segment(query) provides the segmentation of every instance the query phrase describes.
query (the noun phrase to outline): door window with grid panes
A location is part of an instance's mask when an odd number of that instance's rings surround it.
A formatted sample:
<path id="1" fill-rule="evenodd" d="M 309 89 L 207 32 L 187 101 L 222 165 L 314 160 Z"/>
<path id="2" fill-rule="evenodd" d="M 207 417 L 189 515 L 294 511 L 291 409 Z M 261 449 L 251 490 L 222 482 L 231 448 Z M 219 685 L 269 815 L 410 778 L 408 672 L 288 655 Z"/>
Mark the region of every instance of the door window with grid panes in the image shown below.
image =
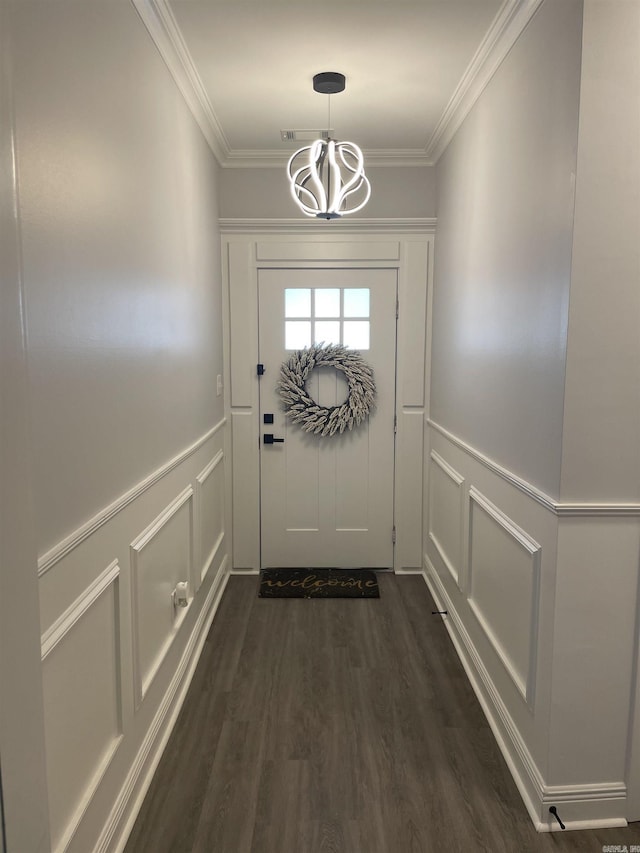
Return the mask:
<path id="1" fill-rule="evenodd" d="M 288 288 L 284 290 L 285 302 L 285 350 L 297 350 L 317 344 L 341 344 L 355 350 L 368 350 L 370 346 L 370 288 Z"/>

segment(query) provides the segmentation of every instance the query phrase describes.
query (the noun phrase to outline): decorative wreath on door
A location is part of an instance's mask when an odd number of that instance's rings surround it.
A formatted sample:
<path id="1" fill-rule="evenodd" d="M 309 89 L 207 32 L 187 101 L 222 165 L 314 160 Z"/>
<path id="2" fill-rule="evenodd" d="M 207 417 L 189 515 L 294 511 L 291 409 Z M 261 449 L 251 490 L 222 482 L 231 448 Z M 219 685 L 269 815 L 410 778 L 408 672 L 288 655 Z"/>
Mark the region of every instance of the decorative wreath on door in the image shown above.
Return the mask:
<path id="1" fill-rule="evenodd" d="M 360 353 L 338 344 L 319 344 L 294 352 L 281 368 L 278 390 L 285 407 L 285 414 L 305 431 L 322 436 L 329 436 L 360 425 L 368 416 L 374 405 L 376 391 L 372 368 L 365 362 Z M 344 373 L 349 390 L 347 399 L 340 405 L 328 407 L 322 406 L 315 402 L 306 391 L 306 381 L 313 368 L 322 367 L 334 367 Z"/>

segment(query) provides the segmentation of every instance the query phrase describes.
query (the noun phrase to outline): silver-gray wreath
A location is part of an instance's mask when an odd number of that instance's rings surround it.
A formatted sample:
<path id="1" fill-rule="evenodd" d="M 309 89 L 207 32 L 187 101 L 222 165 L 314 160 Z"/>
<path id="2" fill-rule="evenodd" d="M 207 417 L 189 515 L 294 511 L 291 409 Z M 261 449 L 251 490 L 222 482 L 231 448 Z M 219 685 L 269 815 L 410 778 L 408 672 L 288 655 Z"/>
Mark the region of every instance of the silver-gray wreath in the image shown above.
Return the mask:
<path id="1" fill-rule="evenodd" d="M 365 362 L 360 353 L 338 344 L 319 344 L 294 352 L 281 368 L 278 390 L 285 407 L 285 414 L 296 424 L 300 425 L 304 431 L 323 436 L 329 436 L 360 425 L 368 416 L 374 405 L 376 391 L 372 368 Z M 336 368 L 344 373 L 349 389 L 347 399 L 340 405 L 328 407 L 319 405 L 311 398 L 306 389 L 306 380 L 313 369 L 320 366 Z"/>

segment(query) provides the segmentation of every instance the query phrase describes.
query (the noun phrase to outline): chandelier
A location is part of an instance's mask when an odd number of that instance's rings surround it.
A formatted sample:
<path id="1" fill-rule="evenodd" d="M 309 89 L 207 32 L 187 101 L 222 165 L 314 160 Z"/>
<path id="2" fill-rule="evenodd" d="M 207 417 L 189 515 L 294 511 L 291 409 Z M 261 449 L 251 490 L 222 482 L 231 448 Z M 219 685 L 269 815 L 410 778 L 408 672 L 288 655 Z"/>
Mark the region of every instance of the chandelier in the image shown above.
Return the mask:
<path id="1" fill-rule="evenodd" d="M 295 152 L 289 160 L 287 167 L 292 197 L 305 215 L 329 220 L 360 211 L 368 201 L 371 191 L 370 184 L 364 172 L 364 157 L 359 147 L 352 142 L 340 142 L 330 138 L 319 139 Z M 335 72 L 324 72 L 313 76 L 313 90 L 329 96 L 328 135 L 330 131 L 330 95 L 345 90 L 345 75 Z"/>

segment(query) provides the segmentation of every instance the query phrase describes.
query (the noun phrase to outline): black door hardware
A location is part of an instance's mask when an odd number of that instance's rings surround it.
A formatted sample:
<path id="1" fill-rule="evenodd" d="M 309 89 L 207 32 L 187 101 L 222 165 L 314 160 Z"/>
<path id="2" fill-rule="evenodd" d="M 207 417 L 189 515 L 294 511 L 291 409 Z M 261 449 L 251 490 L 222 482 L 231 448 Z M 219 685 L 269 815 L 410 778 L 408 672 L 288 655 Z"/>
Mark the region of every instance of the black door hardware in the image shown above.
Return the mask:
<path id="1" fill-rule="evenodd" d="M 271 413 L 265 413 L 263 416 L 263 423 L 266 424 L 273 424 L 274 422 L 274 415 Z"/>
<path id="2" fill-rule="evenodd" d="M 549 811 L 555 818 L 563 831 L 566 828 L 565 825 L 560 818 L 558 814 L 557 809 L 555 806 L 550 806 Z"/>
<path id="3" fill-rule="evenodd" d="M 266 433 L 263 437 L 264 444 L 285 443 L 283 438 L 275 438 L 273 434 Z"/>
<path id="4" fill-rule="evenodd" d="M 265 371 L 264 365 L 262 363 L 258 363 L 257 366 L 257 375 L 260 376 L 264 375 Z"/>

